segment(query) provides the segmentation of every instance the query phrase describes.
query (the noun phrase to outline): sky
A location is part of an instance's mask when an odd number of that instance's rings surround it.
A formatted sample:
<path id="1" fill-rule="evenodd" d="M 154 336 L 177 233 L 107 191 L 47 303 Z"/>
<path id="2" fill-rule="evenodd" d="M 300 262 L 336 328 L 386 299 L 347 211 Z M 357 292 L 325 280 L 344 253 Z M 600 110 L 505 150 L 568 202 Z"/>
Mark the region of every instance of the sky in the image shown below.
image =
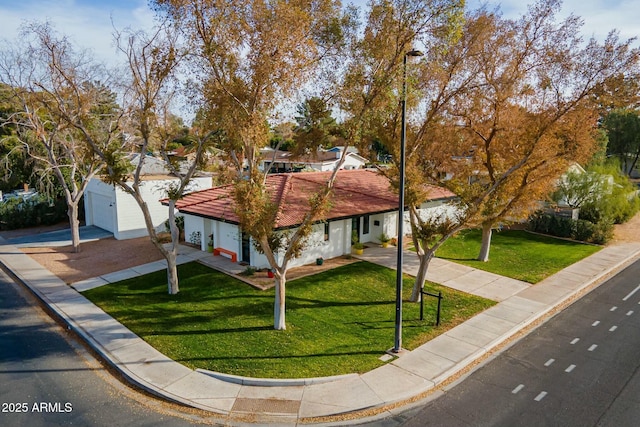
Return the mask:
<path id="1" fill-rule="evenodd" d="M 93 51 L 94 56 L 98 59 L 112 65 L 118 62 L 113 38 L 114 28 L 121 30 L 129 27 L 135 29 L 151 29 L 154 22 L 154 15 L 147 4 L 147 0 L 0 0 L 0 43 L 9 40 L 16 39 L 19 35 L 20 26 L 25 22 L 37 21 L 42 22 L 50 22 L 56 31 L 69 37 L 74 44 Z"/>
<path id="2" fill-rule="evenodd" d="M 56 30 L 66 35 L 76 44 L 93 51 L 94 57 L 114 66 L 118 61 L 112 35 L 115 27 L 120 30 L 129 27 L 136 29 L 149 29 L 153 26 L 154 16 L 145 0 L 0 0 L 0 43 L 18 38 L 20 25 L 27 21 L 49 21 Z M 611 29 L 619 29 L 622 40 L 640 35 L 640 23 L 638 19 L 640 8 L 640 0 L 564 0 L 560 16 L 567 16 L 570 12 L 584 19 L 583 34 L 584 38 L 594 37 L 602 41 Z M 515 18 L 526 10 L 527 0 L 486 1 L 488 9 L 499 6 L 506 18 Z M 467 0 L 467 6 L 474 9 L 484 0 Z M 363 6 L 367 0 L 343 0 L 343 4 L 352 1 Z"/>

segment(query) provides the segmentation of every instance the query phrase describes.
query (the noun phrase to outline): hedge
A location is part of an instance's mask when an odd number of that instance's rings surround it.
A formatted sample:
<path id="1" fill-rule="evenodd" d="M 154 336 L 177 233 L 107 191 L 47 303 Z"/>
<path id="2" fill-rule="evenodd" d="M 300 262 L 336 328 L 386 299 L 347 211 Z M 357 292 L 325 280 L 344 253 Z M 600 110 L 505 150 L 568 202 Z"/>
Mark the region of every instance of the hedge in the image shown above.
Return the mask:
<path id="1" fill-rule="evenodd" d="M 601 219 L 597 224 L 584 219 L 575 220 L 570 218 L 559 217 L 541 212 L 538 212 L 530 217 L 528 226 L 529 230 L 540 233 L 565 238 L 569 238 L 580 241 L 597 244 L 606 244 L 613 236 L 613 224 L 609 221 Z"/>
<path id="2" fill-rule="evenodd" d="M 52 225 L 67 220 L 67 205 L 63 199 L 56 200 L 53 203 L 44 196 L 39 195 L 28 200 L 23 200 L 20 198 L 13 198 L 0 203 L 0 230 L 7 230 L 23 228 L 42 225 Z"/>

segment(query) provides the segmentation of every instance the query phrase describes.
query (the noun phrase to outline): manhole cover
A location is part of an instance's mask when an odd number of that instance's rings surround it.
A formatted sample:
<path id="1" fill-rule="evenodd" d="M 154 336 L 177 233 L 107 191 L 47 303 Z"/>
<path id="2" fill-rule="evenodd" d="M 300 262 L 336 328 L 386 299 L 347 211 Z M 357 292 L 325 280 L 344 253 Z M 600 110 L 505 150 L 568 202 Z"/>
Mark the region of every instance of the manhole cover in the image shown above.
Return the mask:
<path id="1" fill-rule="evenodd" d="M 300 401 L 294 400 L 270 399 L 237 398 L 232 408 L 232 412 L 266 413 L 279 414 L 297 414 L 300 406 Z"/>

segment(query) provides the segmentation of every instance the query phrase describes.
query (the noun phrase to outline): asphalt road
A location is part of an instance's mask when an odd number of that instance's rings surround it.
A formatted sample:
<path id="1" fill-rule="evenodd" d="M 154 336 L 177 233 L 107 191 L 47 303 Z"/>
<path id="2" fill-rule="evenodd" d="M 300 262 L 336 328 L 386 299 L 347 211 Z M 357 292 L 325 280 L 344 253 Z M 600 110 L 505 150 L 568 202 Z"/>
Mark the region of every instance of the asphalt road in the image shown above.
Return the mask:
<path id="1" fill-rule="evenodd" d="M 143 395 L 119 382 L 59 325 L 53 321 L 37 304 L 35 298 L 13 282 L 4 272 L 0 270 L 0 427 L 25 426 L 32 427 L 47 426 L 182 426 L 206 424 L 216 424 L 213 419 L 174 406 Z"/>
<path id="2" fill-rule="evenodd" d="M 438 397 L 398 416 L 372 423 L 378 426 L 456 426 L 537 426 L 614 426 L 619 427 L 640 425 L 640 261 L 629 267 L 551 319 L 543 325 Z"/>

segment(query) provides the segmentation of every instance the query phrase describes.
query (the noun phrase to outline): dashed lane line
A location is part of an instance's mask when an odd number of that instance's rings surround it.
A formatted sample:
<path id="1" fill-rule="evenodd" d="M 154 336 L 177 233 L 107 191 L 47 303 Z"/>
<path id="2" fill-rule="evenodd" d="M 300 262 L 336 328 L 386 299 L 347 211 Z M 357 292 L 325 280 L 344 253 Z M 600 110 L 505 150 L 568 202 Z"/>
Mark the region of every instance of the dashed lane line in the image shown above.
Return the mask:
<path id="1" fill-rule="evenodd" d="M 632 296 L 639 290 L 640 290 L 640 285 L 638 285 L 638 286 L 621 300 L 626 301 Z M 640 305 L 640 302 L 639 303 Z"/>
<path id="2" fill-rule="evenodd" d="M 547 392 L 545 391 L 543 391 L 537 395 L 534 400 L 539 402 L 540 401 L 547 395 Z"/>
<path id="3" fill-rule="evenodd" d="M 524 385 L 522 384 L 520 384 L 512 390 L 512 394 L 516 394 L 521 391 L 524 387 Z"/>

